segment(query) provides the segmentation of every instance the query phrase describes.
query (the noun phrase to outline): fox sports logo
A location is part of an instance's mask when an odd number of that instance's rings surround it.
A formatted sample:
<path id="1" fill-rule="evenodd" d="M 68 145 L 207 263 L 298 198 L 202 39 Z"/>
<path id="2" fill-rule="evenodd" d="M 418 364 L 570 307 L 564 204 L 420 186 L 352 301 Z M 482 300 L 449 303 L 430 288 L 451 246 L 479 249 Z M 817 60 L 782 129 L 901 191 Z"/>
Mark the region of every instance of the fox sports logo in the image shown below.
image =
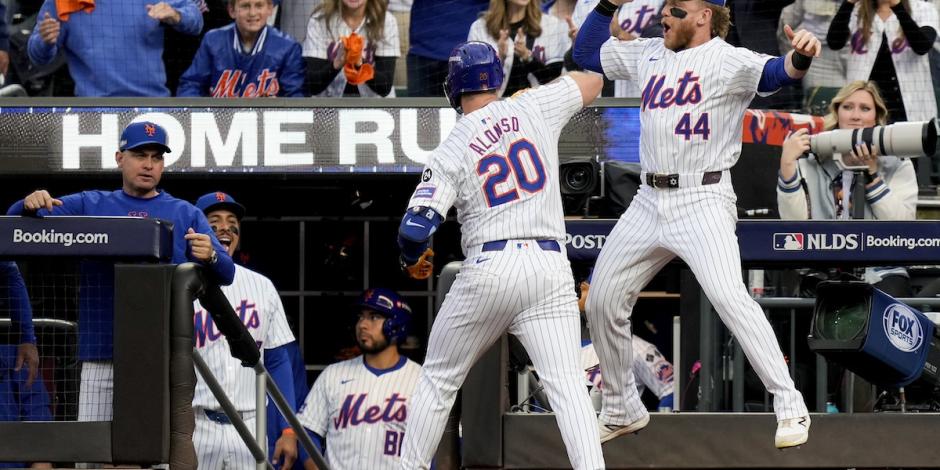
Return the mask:
<path id="1" fill-rule="evenodd" d="M 898 349 L 905 352 L 911 352 L 917 350 L 921 345 L 924 339 L 924 334 L 923 329 L 918 319 L 913 311 L 905 305 L 899 303 L 895 303 L 890 305 L 885 309 L 883 317 L 883 325 L 885 333 L 891 343 Z"/>

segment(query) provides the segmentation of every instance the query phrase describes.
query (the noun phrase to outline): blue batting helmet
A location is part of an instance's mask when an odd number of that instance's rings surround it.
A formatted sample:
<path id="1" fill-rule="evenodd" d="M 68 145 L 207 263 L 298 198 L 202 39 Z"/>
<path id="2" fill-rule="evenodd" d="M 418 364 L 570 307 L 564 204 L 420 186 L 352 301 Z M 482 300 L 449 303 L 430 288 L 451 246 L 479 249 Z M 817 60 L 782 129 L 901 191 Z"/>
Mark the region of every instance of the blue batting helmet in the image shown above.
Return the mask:
<path id="1" fill-rule="evenodd" d="M 478 41 L 469 41 L 456 46 L 450 54 L 448 64 L 448 73 L 444 84 L 445 92 L 452 107 L 460 111 L 460 96 L 465 93 L 500 89 L 504 76 L 502 63 L 495 49 L 489 44 Z"/>
<path id="2" fill-rule="evenodd" d="M 359 299 L 358 305 L 363 308 L 375 311 L 385 317 L 382 333 L 390 343 L 402 344 L 408 336 L 411 319 L 411 308 L 398 293 L 392 290 L 383 288 L 374 288 L 365 291 Z"/>

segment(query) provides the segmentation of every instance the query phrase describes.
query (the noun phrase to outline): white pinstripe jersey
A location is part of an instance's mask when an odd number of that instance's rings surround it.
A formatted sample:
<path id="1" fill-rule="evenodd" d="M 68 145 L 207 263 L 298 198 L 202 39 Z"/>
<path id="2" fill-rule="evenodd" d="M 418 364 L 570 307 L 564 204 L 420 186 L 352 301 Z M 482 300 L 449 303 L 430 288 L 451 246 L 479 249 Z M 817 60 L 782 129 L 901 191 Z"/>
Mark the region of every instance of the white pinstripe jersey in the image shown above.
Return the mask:
<path id="1" fill-rule="evenodd" d="M 929 59 L 927 55 L 917 55 L 903 37 L 903 31 L 896 16 L 892 13 L 888 20 L 882 20 L 879 15 L 874 15 L 871 35 L 868 44 L 863 44 L 861 33 L 858 23 L 858 5 L 856 5 L 849 20 L 850 38 L 846 46 L 850 49 L 846 71 L 848 81 L 869 79 L 885 34 L 890 44 L 891 57 L 895 68 L 908 121 L 928 120 L 937 116 L 937 108 L 931 75 Z M 910 4 L 912 17 L 919 27 L 929 26 L 940 34 L 940 22 L 936 8 L 929 3 L 919 0 L 912 0 Z"/>
<path id="2" fill-rule="evenodd" d="M 665 0 L 635 0 L 621 6 L 618 12 L 618 19 L 621 29 L 639 37 L 644 29 L 650 25 L 663 6 Z M 599 2 L 599 0 L 580 0 L 575 7 L 572 17 L 573 22 L 580 27 Z M 640 88 L 635 80 L 616 80 L 615 85 L 615 97 L 629 97 L 634 98 L 640 96 Z"/>
<path id="3" fill-rule="evenodd" d="M 463 251 L 488 241 L 508 239 L 551 239 L 562 241 L 565 235 L 562 206 L 558 178 L 558 138 L 563 127 L 583 105 L 580 89 L 571 77 L 563 77 L 553 83 L 525 91 L 509 99 L 493 102 L 460 118 L 449 136 L 429 157 L 420 182 L 410 200 L 409 207 L 427 206 L 444 215 L 454 205 L 461 225 Z"/>
<path id="4" fill-rule="evenodd" d="M 372 469 L 377 470 L 398 469 L 401 445 L 408 413 L 407 402 L 416 387 L 422 366 L 402 356 L 397 366 L 384 370 L 376 370 L 366 365 L 362 355 L 351 359 L 328 366 L 318 377 L 299 412 L 298 417 L 304 427 L 326 439 L 326 459 L 333 469 Z"/>
<path id="5" fill-rule="evenodd" d="M 633 373 L 637 380 L 636 385 L 640 396 L 648 386 L 651 392 L 661 399 L 666 396 L 673 393 L 674 373 L 672 366 L 654 345 L 635 335 L 631 339 L 633 354 Z M 580 358 L 582 366 L 586 372 L 588 382 L 593 385 L 592 394 L 599 392 L 602 387 L 602 372 L 599 366 L 599 360 L 593 343 L 587 342 L 582 345 Z"/>
<path id="6" fill-rule="evenodd" d="M 272 349 L 294 341 L 294 336 L 289 327 L 280 297 L 272 282 L 266 277 L 236 263 L 234 282 L 228 286 L 221 286 L 222 291 L 261 349 Z M 238 411 L 255 411 L 255 374 L 251 368 L 243 367 L 240 361 L 232 357 L 228 343 L 215 326 L 210 316 L 197 300 L 194 305 L 195 312 L 194 323 L 196 347 L 232 401 Z M 198 407 L 219 410 L 220 405 L 198 373 L 193 406 Z"/>
<path id="7" fill-rule="evenodd" d="M 765 63 L 773 57 L 730 45 L 717 37 L 702 45 L 677 52 L 667 49 L 660 38 L 623 41 L 611 37 L 601 48 L 601 62 L 606 76 L 612 79 L 636 79 L 642 88 L 640 156 L 642 169 L 647 172 L 688 174 L 731 169 L 738 159 L 741 152 L 742 116 L 756 92 Z"/>

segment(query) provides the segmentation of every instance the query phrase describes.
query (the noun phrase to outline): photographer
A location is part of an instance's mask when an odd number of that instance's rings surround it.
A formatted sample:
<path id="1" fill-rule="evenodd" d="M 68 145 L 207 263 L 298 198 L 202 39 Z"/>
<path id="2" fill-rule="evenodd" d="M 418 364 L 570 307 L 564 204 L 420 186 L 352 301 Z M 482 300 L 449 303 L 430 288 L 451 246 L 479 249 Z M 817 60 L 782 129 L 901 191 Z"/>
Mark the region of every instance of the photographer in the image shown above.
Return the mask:
<path id="1" fill-rule="evenodd" d="M 810 136 L 804 128 L 791 134 L 783 144 L 777 188 L 778 209 L 781 219 L 813 220 L 850 219 L 851 208 L 847 202 L 852 200 L 844 192 L 851 191 L 852 183 L 843 184 L 846 178 L 853 178 L 860 173 L 841 170 L 831 158 L 821 163 L 812 153 L 802 158 L 810 149 Z M 916 218 L 917 183 L 913 166 L 910 160 L 891 156 L 880 156 L 866 145 L 858 145 L 844 161 L 852 165 L 868 167 L 860 174 L 865 182 L 865 203 L 864 218 L 871 220 L 912 220 Z M 888 111 L 876 85 L 872 82 L 854 81 L 843 87 L 832 101 L 829 112 L 824 121 L 824 130 L 865 128 L 885 124 L 888 120 Z M 892 296 L 907 297 L 911 296 L 910 281 L 904 268 L 867 268 L 864 279 Z"/>

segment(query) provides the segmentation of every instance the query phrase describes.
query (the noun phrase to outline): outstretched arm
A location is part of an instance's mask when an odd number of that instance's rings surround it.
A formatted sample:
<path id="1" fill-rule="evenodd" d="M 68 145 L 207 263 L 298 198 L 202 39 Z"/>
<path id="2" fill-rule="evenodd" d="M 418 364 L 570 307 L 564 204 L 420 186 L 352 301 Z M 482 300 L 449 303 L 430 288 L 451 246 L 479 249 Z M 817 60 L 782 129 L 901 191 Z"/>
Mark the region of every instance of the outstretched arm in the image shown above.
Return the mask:
<path id="1" fill-rule="evenodd" d="M 619 5 L 626 3 L 622 1 L 616 2 L 609 0 L 601 0 L 595 8 L 588 16 L 582 25 L 576 38 L 572 54 L 575 62 L 584 69 L 603 74 L 600 55 L 600 48 L 610 37 L 610 22 Z"/>

